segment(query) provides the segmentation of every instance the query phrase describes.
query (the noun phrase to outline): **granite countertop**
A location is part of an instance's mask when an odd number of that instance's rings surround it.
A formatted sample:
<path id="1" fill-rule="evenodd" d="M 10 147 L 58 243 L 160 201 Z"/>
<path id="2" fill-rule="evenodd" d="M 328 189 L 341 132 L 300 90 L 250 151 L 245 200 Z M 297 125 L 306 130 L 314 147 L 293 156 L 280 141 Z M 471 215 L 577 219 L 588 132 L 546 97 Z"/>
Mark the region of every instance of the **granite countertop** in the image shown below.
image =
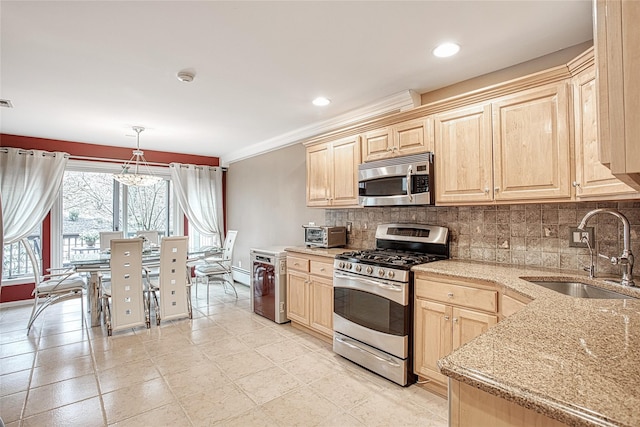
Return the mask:
<path id="1" fill-rule="evenodd" d="M 640 288 L 627 288 L 557 270 L 504 266 L 493 264 L 447 260 L 413 267 L 415 272 L 427 272 L 444 276 L 488 281 L 533 299 L 527 306 L 439 361 L 440 369 L 445 375 L 544 414 L 572 426 L 640 426 L 640 299 L 586 299 L 570 297 L 531 283 L 519 278 L 575 277 L 581 281 L 640 298 Z"/>
<path id="2" fill-rule="evenodd" d="M 339 254 L 350 251 L 354 251 L 356 249 L 340 247 L 342 248 L 323 248 L 300 246 L 295 247 L 288 247 L 284 249 L 288 252 L 296 252 L 309 255 L 314 255 L 327 257 L 332 258 Z"/>

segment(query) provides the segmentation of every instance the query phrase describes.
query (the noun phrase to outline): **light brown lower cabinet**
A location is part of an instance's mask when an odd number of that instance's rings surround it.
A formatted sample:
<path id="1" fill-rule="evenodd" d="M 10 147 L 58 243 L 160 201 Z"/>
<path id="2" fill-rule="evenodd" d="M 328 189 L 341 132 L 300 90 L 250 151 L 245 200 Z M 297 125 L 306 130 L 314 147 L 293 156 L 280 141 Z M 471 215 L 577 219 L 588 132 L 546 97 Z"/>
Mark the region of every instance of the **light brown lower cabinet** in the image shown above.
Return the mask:
<path id="1" fill-rule="evenodd" d="M 287 317 L 295 324 L 327 338 L 331 338 L 333 334 L 333 290 L 332 281 L 333 269 L 332 258 L 326 258 L 315 256 L 305 256 L 301 253 L 287 257 Z"/>
<path id="2" fill-rule="evenodd" d="M 506 318 L 516 313 L 526 306 L 531 300 L 525 297 L 516 298 L 505 294 L 500 294 L 500 310 L 501 318 Z"/>
<path id="3" fill-rule="evenodd" d="M 297 322 L 305 325 L 309 325 L 309 309 L 308 305 L 309 297 L 308 274 L 307 274 L 289 269 L 287 276 L 287 317 L 293 322 Z"/>
<path id="4" fill-rule="evenodd" d="M 449 387 L 449 427 L 456 427 L 566 427 L 565 424 L 534 411 L 523 407 L 517 404 L 455 380 L 450 380 Z"/>
<path id="5" fill-rule="evenodd" d="M 446 395 L 448 378 L 440 373 L 436 362 L 457 348 L 483 333 L 498 321 L 497 310 L 497 291 L 489 289 L 472 287 L 469 283 L 452 280 L 438 280 L 417 276 L 415 289 L 416 295 L 414 311 L 414 371 L 423 381 L 427 380 L 426 388 L 441 395 Z"/>
<path id="6" fill-rule="evenodd" d="M 332 279 L 316 277 L 311 276 L 310 283 L 310 312 L 309 327 L 328 336 L 333 336 L 333 329 L 332 325 L 333 313 L 333 286 Z"/>

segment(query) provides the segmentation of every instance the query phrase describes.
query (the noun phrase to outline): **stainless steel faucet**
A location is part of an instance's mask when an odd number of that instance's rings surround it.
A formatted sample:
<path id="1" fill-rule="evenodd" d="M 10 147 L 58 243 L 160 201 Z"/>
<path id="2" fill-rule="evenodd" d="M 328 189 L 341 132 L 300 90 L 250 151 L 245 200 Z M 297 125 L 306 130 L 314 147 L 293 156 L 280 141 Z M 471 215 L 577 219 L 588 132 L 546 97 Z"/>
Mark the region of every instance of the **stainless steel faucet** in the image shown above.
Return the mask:
<path id="1" fill-rule="evenodd" d="M 623 224 L 623 251 L 620 257 L 605 258 L 609 259 L 611 263 L 615 265 L 620 264 L 622 268 L 622 278 L 620 284 L 624 286 L 635 286 L 633 279 L 633 266 L 634 258 L 630 246 L 630 225 L 628 219 L 623 214 L 616 210 L 604 208 L 598 208 L 587 213 L 579 224 L 578 229 L 583 230 L 586 226 L 588 220 L 593 216 L 600 213 L 605 213 L 610 214 L 618 218 Z"/>
<path id="2" fill-rule="evenodd" d="M 589 238 L 589 237 L 585 235 L 581 239 L 582 242 L 586 243 L 590 253 L 590 264 L 588 267 L 584 267 L 583 269 L 589 272 L 589 278 L 591 279 L 595 278 L 595 262 L 593 249 L 590 243 Z"/>

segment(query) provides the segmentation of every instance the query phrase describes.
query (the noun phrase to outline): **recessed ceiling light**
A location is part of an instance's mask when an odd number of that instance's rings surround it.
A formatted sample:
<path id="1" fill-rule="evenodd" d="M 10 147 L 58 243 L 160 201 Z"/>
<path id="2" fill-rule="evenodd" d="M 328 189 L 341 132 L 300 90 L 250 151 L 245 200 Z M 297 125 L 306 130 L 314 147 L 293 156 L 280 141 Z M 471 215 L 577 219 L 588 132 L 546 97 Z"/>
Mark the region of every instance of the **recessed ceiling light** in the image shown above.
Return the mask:
<path id="1" fill-rule="evenodd" d="M 318 106 L 324 106 L 329 105 L 331 101 L 328 98 L 324 97 L 318 97 L 312 101 L 313 105 Z"/>
<path id="2" fill-rule="evenodd" d="M 447 57 L 455 55 L 460 50 L 460 46 L 456 43 L 446 42 L 448 43 L 443 43 L 436 47 L 433 51 L 433 55 L 437 57 Z"/>

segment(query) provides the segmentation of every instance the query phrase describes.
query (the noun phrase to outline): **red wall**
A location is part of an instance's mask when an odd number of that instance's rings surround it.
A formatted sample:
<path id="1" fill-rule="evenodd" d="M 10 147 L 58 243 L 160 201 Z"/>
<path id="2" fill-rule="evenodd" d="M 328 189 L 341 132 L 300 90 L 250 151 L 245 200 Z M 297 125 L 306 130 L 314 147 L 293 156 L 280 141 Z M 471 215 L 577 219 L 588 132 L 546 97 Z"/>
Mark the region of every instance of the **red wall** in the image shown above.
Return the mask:
<path id="1" fill-rule="evenodd" d="M 0 146 L 51 151 L 62 151 L 76 156 L 99 157 L 114 159 L 129 160 L 132 155 L 132 149 L 66 141 L 5 134 L 0 134 Z M 178 162 L 178 163 L 219 166 L 219 157 L 211 157 L 185 154 L 148 150 L 144 150 L 146 160 L 150 162 L 163 163 Z M 29 284 L 2 287 L 0 291 L 0 303 L 5 302 L 18 301 L 31 298 L 31 293 L 33 289 L 33 283 Z M 51 228 L 50 215 L 43 222 L 42 250 L 43 268 L 50 268 L 50 238 Z M 223 187 L 223 206 L 226 201 L 224 197 L 226 191 Z M 185 227 L 185 232 L 189 228 Z"/>
<path id="2" fill-rule="evenodd" d="M 13 147 L 27 149 L 36 149 L 50 151 L 59 151 L 66 152 L 72 155 L 91 157 L 100 157 L 114 159 L 129 160 L 132 155 L 133 148 L 114 147 L 101 145 L 64 141 L 5 134 L 0 134 L 0 146 Z M 173 162 L 214 166 L 219 166 L 219 159 L 220 158 L 149 150 L 145 149 L 144 153 L 146 160 L 150 162 L 165 163 Z"/>

